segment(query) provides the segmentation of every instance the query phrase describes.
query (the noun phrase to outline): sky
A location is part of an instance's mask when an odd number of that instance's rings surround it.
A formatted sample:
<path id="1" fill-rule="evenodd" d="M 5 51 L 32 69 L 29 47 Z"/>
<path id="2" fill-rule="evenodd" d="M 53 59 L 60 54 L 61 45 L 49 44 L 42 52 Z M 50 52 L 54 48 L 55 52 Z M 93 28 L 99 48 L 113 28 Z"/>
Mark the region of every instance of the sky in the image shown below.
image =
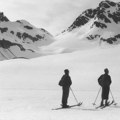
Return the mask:
<path id="1" fill-rule="evenodd" d="M 0 0 L 0 11 L 3 12 L 4 12 L 5 16 L 7 16 L 10 21 L 22 20 L 22 19 L 26 20 L 36 27 L 45 29 L 49 32 L 54 35 L 59 33 L 63 30 L 70 26 L 77 17 L 85 10 L 89 8 L 95 8 L 101 0 Z M 115 1 L 120 1 L 118 0 L 112 0 Z"/>

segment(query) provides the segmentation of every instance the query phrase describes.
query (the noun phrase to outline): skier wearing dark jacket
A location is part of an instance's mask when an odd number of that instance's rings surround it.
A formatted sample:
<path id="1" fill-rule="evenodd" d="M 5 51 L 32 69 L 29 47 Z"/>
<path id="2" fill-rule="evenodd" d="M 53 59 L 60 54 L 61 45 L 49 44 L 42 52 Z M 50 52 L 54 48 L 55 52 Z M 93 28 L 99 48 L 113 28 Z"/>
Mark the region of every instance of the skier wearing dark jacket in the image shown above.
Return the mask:
<path id="1" fill-rule="evenodd" d="M 102 96 L 101 105 L 102 106 L 104 105 L 103 101 L 104 102 L 105 99 L 105 105 L 107 106 L 108 104 L 109 93 L 110 89 L 111 79 L 110 75 L 107 74 L 109 74 L 109 70 L 107 68 L 105 69 L 104 70 L 105 73 L 98 78 L 98 82 L 99 84 L 102 88 L 102 94 L 101 98 Z"/>
<path id="2" fill-rule="evenodd" d="M 64 74 L 59 82 L 59 85 L 62 86 L 63 93 L 62 96 L 62 107 L 65 108 L 69 107 L 67 104 L 67 102 L 69 94 L 69 89 L 72 83 L 71 79 L 69 75 L 69 71 L 70 70 L 66 69 L 64 71 L 65 74 Z"/>

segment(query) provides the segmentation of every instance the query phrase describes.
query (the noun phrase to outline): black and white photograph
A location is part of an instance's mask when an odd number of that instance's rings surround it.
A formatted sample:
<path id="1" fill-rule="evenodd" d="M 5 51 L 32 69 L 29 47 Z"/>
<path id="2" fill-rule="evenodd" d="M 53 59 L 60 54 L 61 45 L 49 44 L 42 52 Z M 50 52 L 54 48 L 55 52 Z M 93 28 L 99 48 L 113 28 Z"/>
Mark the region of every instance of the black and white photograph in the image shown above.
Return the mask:
<path id="1" fill-rule="evenodd" d="M 0 120 L 120 120 L 120 0 L 0 0 Z"/>

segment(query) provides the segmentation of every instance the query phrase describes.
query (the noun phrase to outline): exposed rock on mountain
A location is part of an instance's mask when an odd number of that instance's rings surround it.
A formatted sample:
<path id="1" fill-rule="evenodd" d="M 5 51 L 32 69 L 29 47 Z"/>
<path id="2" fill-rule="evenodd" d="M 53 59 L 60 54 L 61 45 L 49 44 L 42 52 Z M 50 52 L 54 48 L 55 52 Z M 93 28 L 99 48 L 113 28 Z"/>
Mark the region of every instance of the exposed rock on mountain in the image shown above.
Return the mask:
<path id="1" fill-rule="evenodd" d="M 51 53 L 57 53 L 70 52 L 78 50 L 89 49 L 96 47 L 101 46 L 115 45 L 120 43 L 120 3 L 116 3 L 111 1 L 106 0 L 99 3 L 98 7 L 97 7 L 94 9 L 88 9 L 83 12 L 79 15 L 71 25 L 65 30 L 61 32 L 62 33 L 58 35 L 57 34 L 56 39 L 59 39 L 53 43 L 45 48 L 45 46 L 43 49 L 46 53 L 51 54 L 49 53 L 51 50 Z"/>
<path id="2" fill-rule="evenodd" d="M 16 58 L 22 57 L 23 58 L 32 58 L 36 57 L 41 56 L 39 49 L 39 47 L 44 46 L 51 44 L 54 40 L 53 36 L 48 32 L 42 28 L 36 28 L 36 27 L 32 25 L 28 22 L 24 20 L 19 20 L 15 22 L 11 22 L 3 13 L 0 13 L 0 55 L 0 60 Z"/>
<path id="3" fill-rule="evenodd" d="M 118 37 L 120 33 L 120 4 L 119 2 L 117 3 L 110 1 L 106 0 L 99 3 L 98 7 L 94 9 L 88 9 L 78 16 L 74 22 L 65 30 L 63 31 L 61 35 L 58 36 L 59 39 L 62 36 L 63 39 L 65 37 L 66 39 L 67 34 L 74 34 L 74 37 L 76 33 L 76 35 L 77 39 L 79 36 L 79 40 L 96 40 L 109 43 L 110 44 L 118 44 L 120 40 L 119 40 L 120 38 Z"/>

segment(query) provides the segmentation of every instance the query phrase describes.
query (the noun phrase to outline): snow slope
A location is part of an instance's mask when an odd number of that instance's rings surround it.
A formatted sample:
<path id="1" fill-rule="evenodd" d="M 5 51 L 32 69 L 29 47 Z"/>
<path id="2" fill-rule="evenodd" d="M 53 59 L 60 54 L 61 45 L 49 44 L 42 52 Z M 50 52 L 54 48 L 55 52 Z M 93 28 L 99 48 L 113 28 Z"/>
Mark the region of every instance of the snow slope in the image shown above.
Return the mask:
<path id="1" fill-rule="evenodd" d="M 95 47 L 101 45 L 99 46 L 109 45 L 107 46 L 115 45 L 115 46 L 119 44 L 120 42 L 120 3 L 118 2 L 114 2 L 106 0 L 99 3 L 99 4 L 96 8 L 92 9 L 91 8 L 86 10 L 82 12 L 68 28 L 55 37 L 58 40 L 54 42 L 46 47 L 42 47 L 41 50 L 42 48 L 43 53 L 50 54 L 59 53 L 70 52 L 78 50 L 88 49 L 95 48 Z"/>
<path id="2" fill-rule="evenodd" d="M 116 82 L 114 83 L 113 81 L 113 84 L 115 84 L 114 90 L 116 87 L 118 91 L 119 87 L 119 78 L 119 67 L 120 55 L 119 57 L 120 46 L 116 46 L 118 47 L 102 48 L 97 48 L 89 50 L 78 51 L 71 53 L 62 54 L 46 56 L 40 58 L 29 60 L 12 60 L 0 62 L 1 69 L 0 74 L 2 77 L 0 84 L 2 88 L 23 88 L 29 88 L 54 89 L 58 88 L 57 84 L 61 77 L 63 73 L 63 70 L 67 68 L 71 71 L 70 73 L 74 82 L 74 84 L 77 88 L 75 89 L 86 90 L 86 89 L 88 85 L 90 89 L 94 90 L 96 86 L 96 81 L 99 75 L 103 73 L 103 69 L 107 67 L 110 69 L 110 72 L 113 78 Z M 90 88 L 89 82 L 93 83 L 92 84 Z M 27 86 L 27 84 L 29 80 L 29 84 Z M 17 72 L 16 73 L 16 74 L 13 73 Z M 8 79 L 12 78 L 11 79 L 11 80 Z M 80 84 L 77 83 L 79 82 Z"/>
<path id="3" fill-rule="evenodd" d="M 36 28 L 36 27 L 32 25 L 28 22 L 24 20 L 20 20 L 13 22 L 9 21 L 7 17 L 2 13 L 0 13 L 0 60 L 3 60 L 17 58 L 27 58 L 25 59 L 37 57 L 41 56 L 39 49 L 39 47 L 44 46 L 51 44 L 54 40 L 53 36 L 45 30 L 42 28 Z"/>
<path id="4" fill-rule="evenodd" d="M 120 97 L 119 90 L 120 92 L 119 82 L 120 73 L 119 75 L 120 67 L 119 68 L 120 62 L 120 55 L 119 57 L 120 46 L 118 45 L 117 47 L 103 48 L 98 47 L 94 49 L 88 50 L 78 51 L 70 53 L 46 56 L 29 60 L 18 59 L 14 60 L 2 61 L 0 63 L 0 104 L 0 119 L 9 120 L 13 119 L 22 120 L 36 120 L 40 119 L 45 120 L 67 120 L 65 119 L 73 120 L 77 120 L 81 119 L 88 120 L 107 120 L 105 119 L 112 120 L 119 120 L 120 115 L 119 114 L 119 110 L 120 108 L 119 103 Z M 106 67 L 110 70 L 110 74 L 112 79 L 111 89 L 115 98 L 116 102 L 118 102 L 118 106 L 114 106 L 107 108 L 103 110 L 99 110 L 95 111 L 93 108 L 92 104 L 95 98 L 100 87 L 97 82 L 97 78 L 101 75 Z M 83 106 L 80 108 L 77 107 L 72 109 L 56 111 L 52 111 L 51 109 L 59 106 L 61 102 L 61 87 L 58 86 L 58 82 L 63 74 L 63 70 L 67 68 L 70 70 L 70 75 L 72 79 L 73 83 L 72 88 L 78 100 L 84 102 Z M 67 104 L 75 104 L 76 102 L 74 98 L 70 92 L 69 103 Z M 100 102 L 100 94 L 97 101 L 97 106 Z M 111 95 L 109 100 L 112 100 Z"/>

